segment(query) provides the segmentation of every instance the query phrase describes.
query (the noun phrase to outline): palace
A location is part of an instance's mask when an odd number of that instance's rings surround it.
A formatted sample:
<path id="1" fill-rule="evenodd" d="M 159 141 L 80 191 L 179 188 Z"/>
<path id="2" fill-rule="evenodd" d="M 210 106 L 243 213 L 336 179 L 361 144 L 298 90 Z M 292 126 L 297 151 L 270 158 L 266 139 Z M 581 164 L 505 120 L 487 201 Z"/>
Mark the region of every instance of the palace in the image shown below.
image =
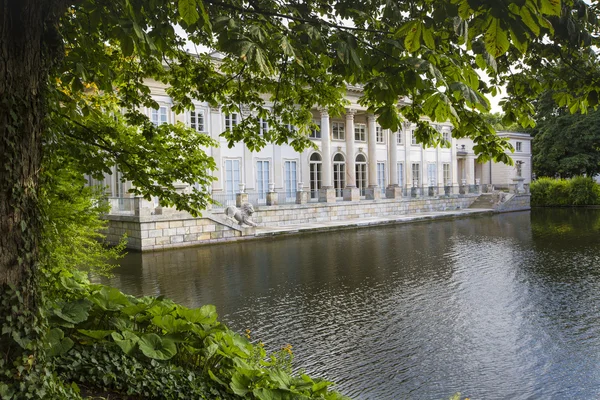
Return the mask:
<path id="1" fill-rule="evenodd" d="M 474 202 L 480 194 L 500 189 L 516 193 L 526 193 L 531 179 L 531 138 L 527 133 L 498 132 L 508 139 L 516 151 L 511 156 L 515 162 L 514 167 L 490 162 L 483 164 L 477 162 L 472 139 L 452 139 L 450 123 L 434 124 L 451 147 L 427 148 L 417 143 L 413 135 L 414 125 L 404 124 L 399 132 L 392 132 L 377 125 L 376 118 L 357 102 L 362 94 L 359 87 L 349 87 L 346 96 L 349 103 L 343 116 L 332 117 L 325 111 L 314 109 L 312 118 L 319 129 L 311 131 L 310 138 L 317 147 L 298 153 L 291 146 L 270 144 L 254 153 L 240 143 L 229 149 L 221 133 L 239 123 L 242 117 L 238 114 L 227 114 L 202 102 L 195 103 L 195 110 L 178 115 L 171 110 L 172 102 L 163 84 L 148 82 L 151 92 L 160 108 L 144 110 L 154 124 L 183 122 L 192 128 L 209 135 L 220 145 L 205 150 L 215 161 L 217 168 L 210 192 L 217 205 L 203 214 L 203 218 L 195 222 L 189 214 L 161 208 L 156 198 L 153 202 L 131 197 L 128 191 L 130 183 L 121 181 L 121 174 L 116 170 L 104 180 L 112 206 L 109 240 L 114 240 L 125 232 L 130 237 L 131 247 L 143 250 L 197 244 L 253 234 L 247 229 L 242 229 L 226 222 L 222 214 L 222 208 L 243 201 L 252 203 L 257 211 L 254 217 L 259 226 L 286 225 L 311 221 L 332 221 L 355 216 L 408 214 L 414 212 L 465 208 Z M 211 226 L 208 231 L 197 227 L 198 223 Z M 182 218 L 194 229 L 185 229 Z M 261 121 L 261 129 L 268 130 L 268 124 Z M 181 185 L 180 190 L 189 190 L 188 185 Z"/>

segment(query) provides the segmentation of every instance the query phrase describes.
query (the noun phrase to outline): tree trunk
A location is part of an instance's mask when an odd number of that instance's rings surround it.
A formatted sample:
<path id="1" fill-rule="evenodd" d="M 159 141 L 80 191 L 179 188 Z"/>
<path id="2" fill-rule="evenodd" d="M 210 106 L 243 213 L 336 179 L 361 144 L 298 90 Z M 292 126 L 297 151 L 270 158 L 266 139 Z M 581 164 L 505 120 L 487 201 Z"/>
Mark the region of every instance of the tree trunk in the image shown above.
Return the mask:
<path id="1" fill-rule="evenodd" d="M 5 324 L 15 328 L 17 316 L 23 326 L 34 321 L 37 308 L 36 271 L 39 260 L 39 246 L 42 222 L 38 201 L 38 180 L 42 157 L 42 137 L 45 119 L 45 90 L 53 60 L 57 57 L 56 19 L 55 0 L 0 0 L 0 326 L 4 328 Z M 0 351 L 8 357 L 10 342 L 3 334 L 0 338 Z M 20 296 L 7 296 L 11 287 L 18 292 Z M 12 320 L 6 319 L 9 315 L 13 316 Z"/>

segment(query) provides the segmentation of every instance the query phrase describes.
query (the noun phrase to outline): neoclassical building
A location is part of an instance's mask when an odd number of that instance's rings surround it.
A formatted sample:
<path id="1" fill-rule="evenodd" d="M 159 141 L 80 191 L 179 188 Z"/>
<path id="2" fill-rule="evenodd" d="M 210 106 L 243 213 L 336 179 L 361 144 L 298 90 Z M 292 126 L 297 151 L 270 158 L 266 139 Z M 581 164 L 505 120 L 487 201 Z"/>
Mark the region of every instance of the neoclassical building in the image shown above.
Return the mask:
<path id="1" fill-rule="evenodd" d="M 481 164 L 477 162 L 471 139 L 455 139 L 451 137 L 452 126 L 448 123 L 436 124 L 437 128 L 450 143 L 450 147 L 427 148 L 417 143 L 413 135 L 414 125 L 404 124 L 398 133 L 383 129 L 377 124 L 375 116 L 357 103 L 362 91 L 357 87 L 349 87 L 347 93 L 348 106 L 342 116 L 331 116 L 325 111 L 313 110 L 314 123 L 321 129 L 312 131 L 310 138 L 317 147 L 298 154 L 291 146 L 269 144 L 259 152 L 252 152 L 240 142 L 230 149 L 220 134 L 251 115 L 227 114 L 202 102 L 195 103 L 195 110 L 180 115 L 172 111 L 172 101 L 161 83 L 149 82 L 150 89 L 160 108 L 144 110 L 154 124 L 181 122 L 210 136 L 221 145 L 205 150 L 213 157 L 218 167 L 211 189 L 214 199 L 224 204 L 235 200 L 235 195 L 241 191 L 248 193 L 251 201 L 260 204 L 265 201 L 267 192 L 277 192 L 281 203 L 294 202 L 299 189 L 307 192 L 309 200 L 331 202 L 346 200 L 355 201 L 362 199 L 396 198 L 415 190 L 430 193 L 425 188 L 436 187 L 435 193 L 443 193 L 444 188 L 474 185 L 493 185 L 497 188 L 509 188 L 519 176 L 526 185 L 531 179 L 531 140 L 528 134 L 504 132 L 497 133 L 508 138 L 516 151 L 510 155 L 515 161 L 515 166 L 491 163 Z M 128 184 L 120 182 L 120 174 L 116 171 L 106 180 L 112 197 L 127 197 Z M 262 123 L 262 129 L 269 130 L 267 123 Z"/>

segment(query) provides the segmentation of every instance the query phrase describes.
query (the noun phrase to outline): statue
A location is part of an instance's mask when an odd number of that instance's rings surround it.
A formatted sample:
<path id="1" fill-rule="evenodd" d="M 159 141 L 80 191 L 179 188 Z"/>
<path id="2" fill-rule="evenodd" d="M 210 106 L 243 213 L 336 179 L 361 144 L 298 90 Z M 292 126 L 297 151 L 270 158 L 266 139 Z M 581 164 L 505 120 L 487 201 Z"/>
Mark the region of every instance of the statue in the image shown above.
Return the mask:
<path id="1" fill-rule="evenodd" d="M 232 220 L 236 221 L 241 225 L 245 224 L 249 226 L 257 226 L 257 224 L 250 220 L 250 218 L 254 212 L 254 209 L 251 203 L 246 203 L 242 204 L 240 209 L 234 206 L 230 206 L 225 209 L 225 213 L 226 217 Z"/>

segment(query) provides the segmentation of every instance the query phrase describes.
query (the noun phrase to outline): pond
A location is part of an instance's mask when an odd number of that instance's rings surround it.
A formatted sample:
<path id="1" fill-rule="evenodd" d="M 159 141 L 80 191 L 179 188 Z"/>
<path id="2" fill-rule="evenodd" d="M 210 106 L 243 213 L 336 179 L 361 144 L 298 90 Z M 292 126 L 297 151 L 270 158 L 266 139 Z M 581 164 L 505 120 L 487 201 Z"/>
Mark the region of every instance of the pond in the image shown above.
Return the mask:
<path id="1" fill-rule="evenodd" d="M 335 381 L 339 391 L 356 399 L 446 399 L 457 391 L 474 399 L 508 398 L 513 399 L 588 399 L 600 397 L 600 209 L 536 210 L 525 212 L 279 238 L 144 254 L 130 253 L 107 282 L 133 295 L 164 295 L 191 307 L 215 303 L 222 321 L 236 331 L 251 330 L 253 339 L 261 339 L 271 351 L 291 343 L 295 355 L 294 364 L 309 373 Z"/>

